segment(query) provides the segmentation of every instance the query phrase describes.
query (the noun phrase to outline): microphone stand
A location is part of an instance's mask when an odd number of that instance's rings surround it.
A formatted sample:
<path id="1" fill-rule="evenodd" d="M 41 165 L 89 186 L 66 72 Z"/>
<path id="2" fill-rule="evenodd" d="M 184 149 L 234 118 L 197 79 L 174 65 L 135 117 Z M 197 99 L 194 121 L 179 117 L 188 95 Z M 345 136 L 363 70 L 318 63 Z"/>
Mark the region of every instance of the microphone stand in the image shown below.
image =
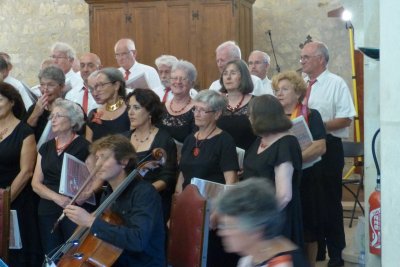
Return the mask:
<path id="1" fill-rule="evenodd" d="M 280 73 L 280 69 L 281 70 L 276 58 L 276 56 L 274 48 L 271 34 L 271 30 L 269 30 L 265 33 L 269 36 L 270 41 L 273 54 L 276 64 L 276 70 L 279 74 Z"/>

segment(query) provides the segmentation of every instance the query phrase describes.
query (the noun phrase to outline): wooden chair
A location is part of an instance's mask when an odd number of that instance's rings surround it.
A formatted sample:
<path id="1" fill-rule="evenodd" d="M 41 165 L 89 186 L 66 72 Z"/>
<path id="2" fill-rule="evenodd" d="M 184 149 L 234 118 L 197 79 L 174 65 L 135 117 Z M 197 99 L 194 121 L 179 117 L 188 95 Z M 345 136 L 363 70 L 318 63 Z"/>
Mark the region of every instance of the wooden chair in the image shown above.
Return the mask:
<path id="1" fill-rule="evenodd" d="M 364 158 L 364 150 L 363 143 L 357 142 L 343 141 L 343 145 L 344 155 L 345 158 L 354 158 L 354 164 L 344 176 L 342 180 L 342 185 L 354 198 L 354 204 L 351 213 L 350 221 L 349 226 L 351 229 L 352 224 L 355 214 L 356 207 L 358 204 L 362 212 L 364 215 L 364 209 L 359 199 L 359 194 L 363 187 L 364 172 L 363 168 L 364 166 L 363 162 Z M 354 172 L 357 167 L 361 168 L 359 177 L 350 177 Z M 348 186 L 350 185 L 357 185 L 356 191 Z"/>
<path id="2" fill-rule="evenodd" d="M 10 187 L 9 187 L 5 189 L 0 188 L 0 257 L 3 261 L 8 262 L 9 247 L 10 227 Z"/>
<path id="3" fill-rule="evenodd" d="M 207 254 L 209 214 L 209 210 L 207 200 L 201 196 L 196 186 L 189 184 L 186 187 L 180 195 L 174 197 L 171 212 L 169 233 L 168 248 L 168 266 L 177 267 L 205 267 L 207 262 Z"/>

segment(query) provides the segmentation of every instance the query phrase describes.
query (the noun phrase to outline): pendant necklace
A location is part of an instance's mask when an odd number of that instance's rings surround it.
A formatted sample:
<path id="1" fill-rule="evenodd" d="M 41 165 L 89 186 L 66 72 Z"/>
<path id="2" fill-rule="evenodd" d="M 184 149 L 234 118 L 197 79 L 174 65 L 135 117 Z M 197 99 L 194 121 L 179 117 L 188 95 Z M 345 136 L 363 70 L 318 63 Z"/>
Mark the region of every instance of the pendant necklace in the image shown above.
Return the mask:
<path id="1" fill-rule="evenodd" d="M 232 112 L 235 112 L 241 105 L 245 97 L 244 93 L 243 95 L 242 93 L 242 97 L 238 104 L 234 107 L 232 107 L 228 102 L 227 109 L 228 110 Z M 226 94 L 227 99 L 228 98 L 228 94 Z"/>
<path id="2" fill-rule="evenodd" d="M 198 132 L 196 137 L 195 135 L 195 137 L 196 143 L 195 141 L 195 146 L 192 151 L 192 153 L 194 157 L 198 157 L 200 153 L 200 147 L 203 142 L 218 128 L 216 127 L 214 127 L 214 128 L 204 139 L 200 140 L 198 138 L 200 133 Z"/>

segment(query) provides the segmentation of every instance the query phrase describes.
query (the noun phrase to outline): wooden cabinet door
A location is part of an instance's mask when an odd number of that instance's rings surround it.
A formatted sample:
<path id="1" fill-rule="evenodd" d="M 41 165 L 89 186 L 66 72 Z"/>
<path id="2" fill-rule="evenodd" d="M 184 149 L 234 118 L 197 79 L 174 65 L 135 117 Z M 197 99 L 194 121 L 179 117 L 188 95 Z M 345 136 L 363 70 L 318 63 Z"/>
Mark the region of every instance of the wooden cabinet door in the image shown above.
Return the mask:
<path id="1" fill-rule="evenodd" d="M 116 42 L 120 39 L 125 37 L 129 37 L 129 33 L 127 21 L 129 20 L 129 16 L 126 3 L 115 3 L 113 4 L 95 4 L 90 6 L 90 48 L 91 52 L 96 53 L 101 58 L 102 66 L 117 66 L 117 64 L 114 55 L 114 47 Z"/>

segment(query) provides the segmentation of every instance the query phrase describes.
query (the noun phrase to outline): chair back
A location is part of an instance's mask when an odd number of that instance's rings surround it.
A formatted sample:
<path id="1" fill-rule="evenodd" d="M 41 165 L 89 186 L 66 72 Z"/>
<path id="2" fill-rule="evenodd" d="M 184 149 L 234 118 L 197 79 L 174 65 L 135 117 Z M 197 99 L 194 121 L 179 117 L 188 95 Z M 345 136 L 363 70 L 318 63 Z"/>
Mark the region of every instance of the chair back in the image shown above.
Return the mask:
<path id="1" fill-rule="evenodd" d="M 174 197 L 171 210 L 168 247 L 168 265 L 174 267 L 197 267 L 206 266 L 207 260 L 207 254 L 209 214 L 209 210 L 207 200 L 201 196 L 196 186 L 189 183 L 185 188 L 182 193 Z"/>
<path id="2" fill-rule="evenodd" d="M 10 227 L 10 187 L 9 187 L 5 189 L 0 188 L 0 257 L 3 261 L 8 262 L 9 247 Z"/>
<path id="3" fill-rule="evenodd" d="M 359 142 L 343 141 L 342 143 L 343 145 L 344 157 L 363 157 L 364 155 L 364 147 L 363 143 Z"/>

